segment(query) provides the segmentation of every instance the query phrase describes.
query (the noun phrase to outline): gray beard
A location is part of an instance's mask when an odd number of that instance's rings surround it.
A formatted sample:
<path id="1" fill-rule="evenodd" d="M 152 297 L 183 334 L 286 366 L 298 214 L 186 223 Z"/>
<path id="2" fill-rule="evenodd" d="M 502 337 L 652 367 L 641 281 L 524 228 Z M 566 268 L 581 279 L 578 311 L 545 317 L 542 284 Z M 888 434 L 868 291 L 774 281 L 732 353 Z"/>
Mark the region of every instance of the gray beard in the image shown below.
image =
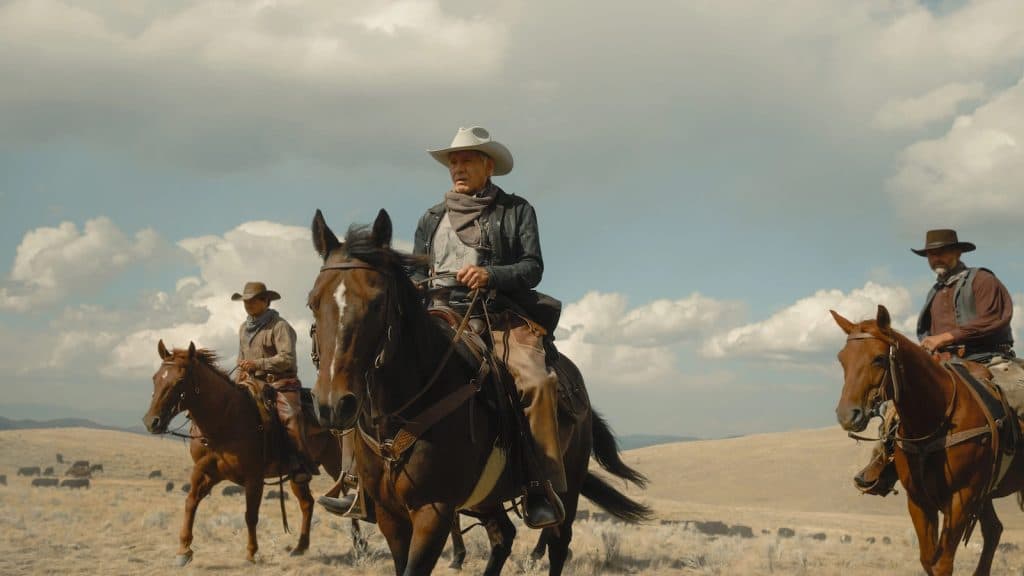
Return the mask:
<path id="1" fill-rule="evenodd" d="M 941 280 L 948 274 L 949 270 L 947 267 L 939 266 L 932 269 L 937 274 L 937 280 Z"/>

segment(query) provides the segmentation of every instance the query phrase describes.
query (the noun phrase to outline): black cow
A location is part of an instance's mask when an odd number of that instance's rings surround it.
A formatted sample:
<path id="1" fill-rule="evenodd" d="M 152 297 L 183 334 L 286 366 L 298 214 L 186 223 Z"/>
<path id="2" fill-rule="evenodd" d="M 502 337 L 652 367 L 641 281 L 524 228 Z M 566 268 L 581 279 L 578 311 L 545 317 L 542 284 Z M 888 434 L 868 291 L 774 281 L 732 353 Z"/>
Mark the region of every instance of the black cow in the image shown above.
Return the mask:
<path id="1" fill-rule="evenodd" d="M 149 473 L 148 478 L 152 479 L 157 478 L 162 478 L 162 474 L 161 470 L 154 470 Z"/>
<path id="2" fill-rule="evenodd" d="M 17 474 L 19 476 L 39 476 L 41 471 L 40 466 L 35 466 L 31 467 L 22 467 L 18 469 Z"/>
<path id="3" fill-rule="evenodd" d="M 168 481 L 165 486 L 165 491 L 169 493 L 169 492 L 173 491 L 174 486 L 174 482 Z"/>
<path id="4" fill-rule="evenodd" d="M 65 473 L 64 475 L 79 478 L 87 478 L 91 476 L 89 462 L 84 460 L 80 460 L 75 462 Z"/>
<path id="5" fill-rule="evenodd" d="M 67 478 L 60 483 L 60 487 L 65 487 L 73 489 L 84 488 L 86 489 L 90 488 L 90 480 L 87 478 Z"/>
<path id="6" fill-rule="evenodd" d="M 278 490 L 269 490 L 265 496 L 265 500 L 272 500 L 281 498 L 281 493 L 278 492 Z M 283 499 L 288 500 L 290 496 L 286 493 L 283 493 Z"/>
<path id="7" fill-rule="evenodd" d="M 53 476 L 54 474 L 54 468 L 51 466 L 45 469 L 43 473 L 43 476 Z"/>
<path id="8" fill-rule="evenodd" d="M 7 484 L 7 478 L 5 474 L 4 475 L 0 475 L 0 485 L 2 485 L 6 486 Z"/>
<path id="9" fill-rule="evenodd" d="M 55 478 L 33 478 L 31 485 L 34 487 L 54 487 L 58 486 L 59 479 Z"/>
<path id="10" fill-rule="evenodd" d="M 103 464 L 101 463 L 97 463 L 99 464 L 94 464 L 90 466 L 90 472 L 104 472 Z"/>
<path id="11" fill-rule="evenodd" d="M 64 463 L 64 459 L 62 454 L 61 453 L 57 453 L 56 456 L 56 462 L 62 464 Z"/>
<path id="12" fill-rule="evenodd" d="M 184 483 L 181 487 L 182 492 L 187 493 L 190 491 L 191 485 L 188 483 Z"/>
<path id="13" fill-rule="evenodd" d="M 244 494 L 244 489 L 242 486 L 234 485 L 228 485 L 223 488 L 222 493 L 223 496 L 233 496 L 240 495 Z"/>

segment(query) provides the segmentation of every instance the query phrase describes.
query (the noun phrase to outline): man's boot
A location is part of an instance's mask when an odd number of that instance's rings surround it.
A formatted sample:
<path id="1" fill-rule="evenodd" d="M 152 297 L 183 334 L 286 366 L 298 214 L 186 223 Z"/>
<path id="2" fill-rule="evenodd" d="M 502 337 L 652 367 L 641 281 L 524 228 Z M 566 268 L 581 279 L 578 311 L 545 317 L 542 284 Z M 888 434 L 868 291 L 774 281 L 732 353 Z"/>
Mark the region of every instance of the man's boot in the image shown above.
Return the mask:
<path id="1" fill-rule="evenodd" d="M 861 492 L 874 495 L 885 496 L 892 492 L 897 481 L 898 477 L 894 464 L 886 452 L 883 442 L 878 442 L 874 448 L 870 462 L 854 476 L 855 485 Z"/>
<path id="2" fill-rule="evenodd" d="M 317 498 L 317 502 L 328 512 L 335 515 L 373 523 L 375 522 L 375 511 L 372 501 L 366 497 L 361 487 L 358 486 L 340 498 L 335 498 L 324 495 Z M 346 482 L 345 476 L 352 478 L 356 477 L 345 474 L 341 481 Z"/>

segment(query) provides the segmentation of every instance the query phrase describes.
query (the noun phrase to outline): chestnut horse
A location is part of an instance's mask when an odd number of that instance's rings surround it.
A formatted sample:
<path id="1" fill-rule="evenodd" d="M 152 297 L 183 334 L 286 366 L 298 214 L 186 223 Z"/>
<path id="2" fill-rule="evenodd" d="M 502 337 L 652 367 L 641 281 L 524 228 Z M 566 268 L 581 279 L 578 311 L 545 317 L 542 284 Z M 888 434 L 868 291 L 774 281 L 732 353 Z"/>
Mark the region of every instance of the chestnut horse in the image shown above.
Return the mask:
<path id="1" fill-rule="evenodd" d="M 192 420 L 190 451 L 194 463 L 176 560 L 178 566 L 184 566 L 192 560 L 193 525 L 198 504 L 222 480 L 229 480 L 244 487 L 246 499 L 245 517 L 248 530 L 247 560 L 254 563 L 257 550 L 256 530 L 265 477 L 281 477 L 287 473 L 274 458 L 265 454 L 264 434 L 258 409 L 250 393 L 217 367 L 215 353 L 190 345 L 188 350 L 168 351 L 161 340 L 157 347 L 163 362 L 153 377 L 154 391 L 150 407 L 143 419 L 148 430 L 154 434 L 165 434 L 173 417 L 187 409 Z M 342 469 L 341 447 L 328 431 L 312 425 L 307 430 L 307 445 L 313 459 L 324 467 L 336 480 Z M 291 482 L 291 488 L 299 502 L 303 518 L 299 541 L 290 554 L 297 557 L 308 549 L 313 503 L 308 483 L 302 484 Z M 353 537 L 358 539 L 358 528 L 353 521 Z"/>
<path id="2" fill-rule="evenodd" d="M 852 432 L 862 432 L 882 399 L 892 399 L 900 419 L 896 440 L 895 463 L 900 480 L 906 491 L 908 507 L 918 538 L 921 563 L 927 574 L 935 576 L 952 574 L 957 545 L 968 537 L 976 519 L 980 522 L 984 543 L 975 575 L 989 575 L 1002 528 L 993 506 L 993 499 L 1017 493 L 1024 487 L 1024 467 L 1020 458 L 1014 458 L 1006 475 L 992 488 L 997 454 L 994 445 L 997 440 L 984 412 L 959 373 L 935 359 L 921 347 L 892 328 L 889 312 L 879 305 L 876 319 L 855 324 L 832 310 L 835 321 L 847 335 L 847 343 L 837 356 L 844 369 L 845 382 L 836 410 L 837 420 L 843 428 Z M 943 515 L 941 530 L 937 518 L 938 511 Z"/>
<path id="3" fill-rule="evenodd" d="M 317 210 L 313 225 L 313 242 L 324 263 L 307 301 L 317 320 L 318 347 L 323 365 L 314 388 L 322 424 L 335 429 L 356 429 L 355 462 L 365 491 L 375 503 L 378 526 L 389 544 L 397 575 L 428 575 L 435 566 L 458 510 L 468 507 L 470 513 L 482 519 L 492 547 L 484 574 L 499 574 L 511 550 L 515 532 L 502 503 L 522 495 L 506 469 L 496 486 L 482 494 L 482 500 L 467 506 L 495 446 L 501 416 L 490 412 L 481 394 L 472 395 L 480 367 L 451 352 L 452 331 L 426 312 L 421 296 L 404 269 L 420 262 L 419 258 L 391 249 L 392 225 L 387 213 L 381 210 L 372 228 L 351 228 L 342 245 Z M 564 522 L 541 533 L 548 550 L 549 574 L 560 575 L 568 553 L 580 493 L 621 520 L 634 523 L 648 518 L 652 512 L 587 471 L 592 451 L 599 464 L 612 474 L 643 487 L 647 479 L 621 462 L 614 437 L 604 422 L 590 408 L 578 370 L 563 355 L 560 369 L 574 381 L 583 405 L 575 415 L 561 412 L 559 424 L 568 491 L 559 495 L 566 509 Z M 422 421 L 434 421 L 409 444 L 407 431 Z M 438 419 L 438 405 L 449 408 Z M 387 441 L 401 430 L 398 442 Z"/>

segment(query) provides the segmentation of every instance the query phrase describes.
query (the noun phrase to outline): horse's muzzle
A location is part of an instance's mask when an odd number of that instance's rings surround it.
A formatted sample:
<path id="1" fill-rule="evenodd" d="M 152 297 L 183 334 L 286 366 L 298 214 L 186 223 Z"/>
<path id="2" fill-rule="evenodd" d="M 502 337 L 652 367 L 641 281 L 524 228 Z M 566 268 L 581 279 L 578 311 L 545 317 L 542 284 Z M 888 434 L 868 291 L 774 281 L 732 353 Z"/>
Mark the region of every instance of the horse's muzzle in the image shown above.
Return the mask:
<path id="1" fill-rule="evenodd" d="M 853 432 L 862 432 L 867 426 L 871 417 L 870 411 L 867 411 L 858 406 L 851 406 L 841 405 L 836 408 L 837 421 L 843 429 Z"/>
<path id="2" fill-rule="evenodd" d="M 353 428 L 358 414 L 358 401 L 354 394 L 350 393 L 343 394 L 333 405 L 319 400 L 314 392 L 313 397 L 317 417 L 320 426 L 334 430 L 347 430 Z"/>
<path id="3" fill-rule="evenodd" d="M 142 419 L 147 430 L 152 434 L 157 435 L 165 433 L 169 423 L 169 419 L 163 418 L 159 415 L 150 416 L 148 413 Z"/>

